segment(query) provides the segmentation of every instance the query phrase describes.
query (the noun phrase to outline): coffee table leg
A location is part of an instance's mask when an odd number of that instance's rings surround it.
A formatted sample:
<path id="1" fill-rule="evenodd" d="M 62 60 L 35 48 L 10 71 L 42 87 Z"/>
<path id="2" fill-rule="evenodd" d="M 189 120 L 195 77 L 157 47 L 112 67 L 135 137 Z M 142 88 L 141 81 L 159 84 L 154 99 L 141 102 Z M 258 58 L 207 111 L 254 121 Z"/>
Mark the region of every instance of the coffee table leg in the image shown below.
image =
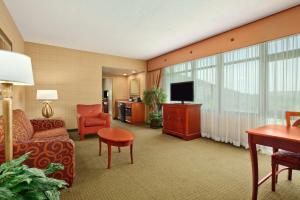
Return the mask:
<path id="1" fill-rule="evenodd" d="M 108 146 L 108 164 L 107 169 L 110 169 L 111 163 L 111 145 L 110 144 L 106 145 Z"/>
<path id="2" fill-rule="evenodd" d="M 119 146 L 118 148 L 119 154 L 121 152 L 121 148 Z"/>
<path id="3" fill-rule="evenodd" d="M 101 138 L 99 136 L 99 156 L 101 156 Z"/>
<path id="4" fill-rule="evenodd" d="M 131 144 L 130 147 L 130 152 L 131 160 L 131 164 L 133 164 L 133 144 Z"/>

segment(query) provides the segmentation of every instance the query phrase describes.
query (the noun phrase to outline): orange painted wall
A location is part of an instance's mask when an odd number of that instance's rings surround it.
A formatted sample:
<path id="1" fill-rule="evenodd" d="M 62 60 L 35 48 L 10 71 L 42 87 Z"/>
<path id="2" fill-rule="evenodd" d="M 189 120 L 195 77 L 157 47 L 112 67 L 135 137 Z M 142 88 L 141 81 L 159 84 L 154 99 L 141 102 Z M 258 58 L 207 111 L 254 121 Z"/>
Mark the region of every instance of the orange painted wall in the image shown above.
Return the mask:
<path id="1" fill-rule="evenodd" d="M 300 5 L 289 9 L 254 22 L 245 25 L 240 27 L 223 33 L 198 42 L 194 44 L 175 50 L 171 52 L 152 59 L 148 60 L 147 67 L 148 71 L 150 71 L 158 69 L 175 64 L 184 62 L 224 52 L 252 45 L 275 39 L 293 34 L 300 33 Z M 231 41 L 232 37 L 235 40 Z"/>

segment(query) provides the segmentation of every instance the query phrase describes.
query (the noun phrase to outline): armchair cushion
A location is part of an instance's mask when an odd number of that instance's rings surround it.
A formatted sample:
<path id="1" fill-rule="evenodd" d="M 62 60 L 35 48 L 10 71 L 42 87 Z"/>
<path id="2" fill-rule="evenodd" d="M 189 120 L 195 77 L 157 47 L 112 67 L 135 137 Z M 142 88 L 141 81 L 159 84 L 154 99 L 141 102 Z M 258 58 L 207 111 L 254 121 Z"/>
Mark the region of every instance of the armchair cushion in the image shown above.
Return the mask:
<path id="1" fill-rule="evenodd" d="M 106 120 L 104 120 L 99 117 L 86 117 L 85 120 L 85 126 L 87 127 L 98 126 L 102 126 L 106 124 Z"/>
<path id="2" fill-rule="evenodd" d="M 56 129 L 47 130 L 36 132 L 34 133 L 33 138 L 34 139 L 41 138 L 39 139 L 46 138 L 52 138 L 56 139 L 56 137 L 65 136 L 63 137 L 69 138 L 68 134 L 65 128 L 54 128 Z"/>
<path id="3" fill-rule="evenodd" d="M 100 104 L 88 105 L 78 104 L 77 107 L 77 113 L 81 116 L 98 116 L 102 111 L 102 105 Z"/>

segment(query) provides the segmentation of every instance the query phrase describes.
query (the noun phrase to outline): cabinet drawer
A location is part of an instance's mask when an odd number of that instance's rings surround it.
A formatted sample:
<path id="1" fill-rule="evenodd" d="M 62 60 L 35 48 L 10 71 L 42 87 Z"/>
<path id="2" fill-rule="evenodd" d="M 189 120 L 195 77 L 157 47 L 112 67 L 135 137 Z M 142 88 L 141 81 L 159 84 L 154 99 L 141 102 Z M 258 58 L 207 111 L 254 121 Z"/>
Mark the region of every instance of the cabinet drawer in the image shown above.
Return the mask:
<path id="1" fill-rule="evenodd" d="M 163 120 L 164 125 L 163 129 L 163 133 L 178 136 L 186 140 L 190 140 L 193 139 L 198 138 L 201 136 L 200 121 L 200 106 L 202 105 L 196 104 L 164 104 L 163 107 Z"/>
<path id="2" fill-rule="evenodd" d="M 182 133 L 185 131 L 185 109 L 180 109 L 172 107 L 168 107 L 163 109 L 163 120 L 164 129 L 167 129 L 171 131 Z"/>

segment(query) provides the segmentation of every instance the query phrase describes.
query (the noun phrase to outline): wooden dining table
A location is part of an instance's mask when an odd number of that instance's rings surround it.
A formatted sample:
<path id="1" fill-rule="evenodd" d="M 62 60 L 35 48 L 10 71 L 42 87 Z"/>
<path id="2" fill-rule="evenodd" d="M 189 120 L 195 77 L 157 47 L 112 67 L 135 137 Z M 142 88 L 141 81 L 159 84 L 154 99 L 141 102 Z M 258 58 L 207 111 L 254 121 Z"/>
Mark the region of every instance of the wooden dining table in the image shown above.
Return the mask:
<path id="1" fill-rule="evenodd" d="M 291 126 L 289 127 L 281 125 L 266 125 L 261 127 L 253 129 L 247 130 L 246 132 L 248 135 L 248 140 L 250 151 L 251 160 L 252 166 L 252 200 L 257 200 L 258 188 L 261 184 L 265 182 L 269 178 L 273 175 L 270 173 L 260 180 L 258 180 L 258 165 L 257 150 L 256 145 L 262 145 L 284 150 L 291 151 L 291 152 L 300 153 L 300 127 Z"/>

